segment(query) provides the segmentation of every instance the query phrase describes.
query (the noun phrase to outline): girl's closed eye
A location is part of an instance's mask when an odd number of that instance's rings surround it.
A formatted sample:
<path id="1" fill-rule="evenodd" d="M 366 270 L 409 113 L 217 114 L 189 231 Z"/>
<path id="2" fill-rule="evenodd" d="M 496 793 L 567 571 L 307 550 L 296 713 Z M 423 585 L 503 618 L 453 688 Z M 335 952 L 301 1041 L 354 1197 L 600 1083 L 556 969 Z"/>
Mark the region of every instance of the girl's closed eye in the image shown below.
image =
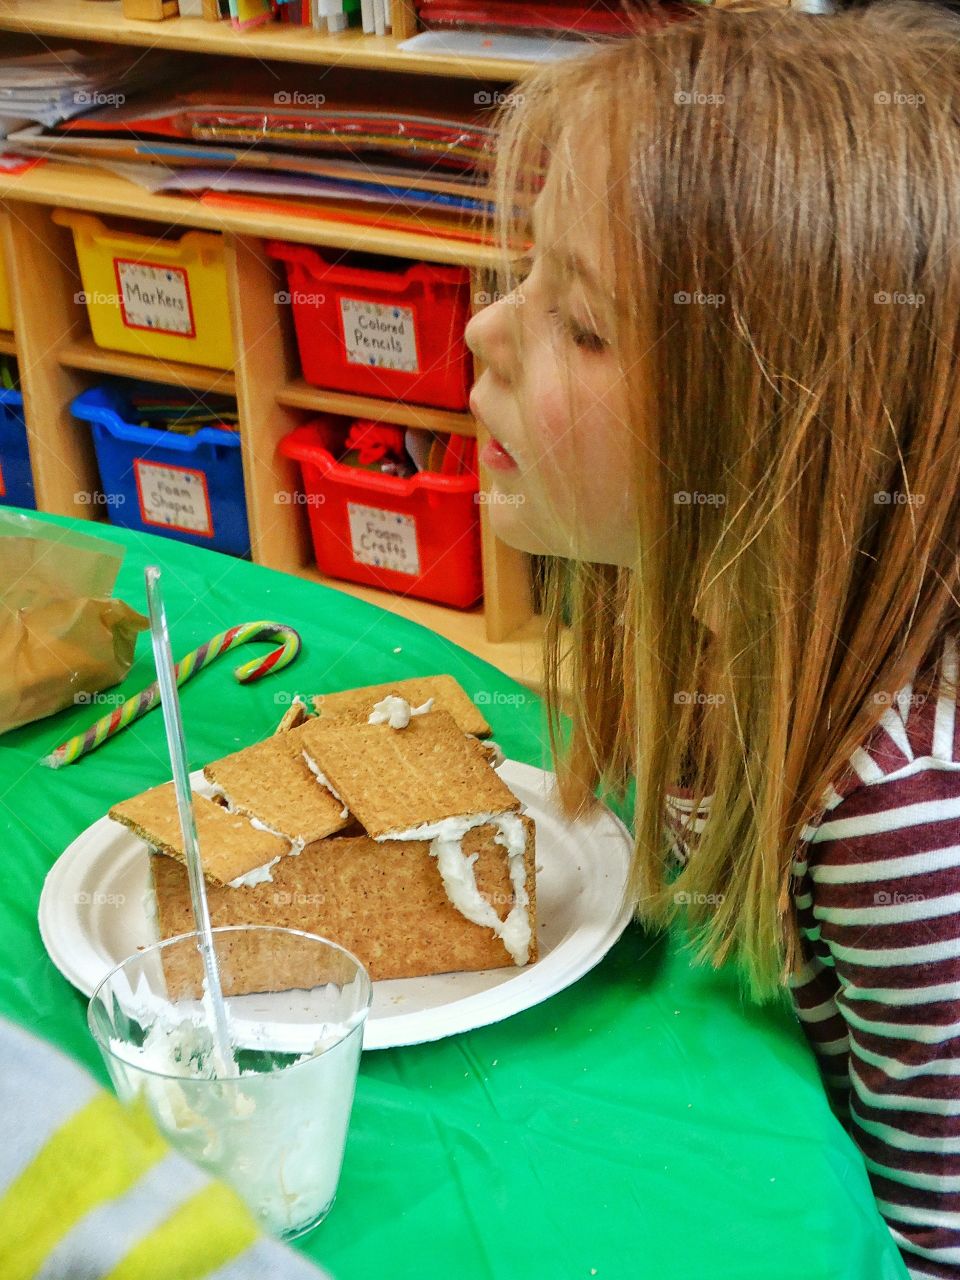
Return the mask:
<path id="1" fill-rule="evenodd" d="M 558 307 L 548 308 L 548 314 L 562 331 L 570 336 L 577 347 L 591 352 L 598 353 L 604 350 L 610 345 L 609 340 L 582 326 L 572 319 L 568 321 L 564 319 Z"/>
<path id="2" fill-rule="evenodd" d="M 547 308 L 547 313 L 565 336 L 569 336 L 578 348 L 598 354 L 610 346 L 610 341 L 573 319 L 565 320 L 559 307 Z M 530 254 L 514 261 L 511 265 L 510 282 L 513 290 L 519 289 L 529 278 L 536 265 L 536 259 Z"/>

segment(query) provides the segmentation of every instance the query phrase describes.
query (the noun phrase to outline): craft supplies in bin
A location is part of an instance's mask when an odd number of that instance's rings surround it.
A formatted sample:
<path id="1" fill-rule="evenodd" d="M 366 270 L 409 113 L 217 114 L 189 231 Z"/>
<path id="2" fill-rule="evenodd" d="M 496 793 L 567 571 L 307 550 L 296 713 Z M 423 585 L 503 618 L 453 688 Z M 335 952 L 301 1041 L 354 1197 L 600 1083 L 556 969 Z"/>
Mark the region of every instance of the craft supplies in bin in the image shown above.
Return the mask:
<path id="1" fill-rule="evenodd" d="M 11 358 L 0 356 L 0 503 L 12 506 L 35 508 L 35 498 L 22 396 L 19 387 L 15 361 Z"/>
<path id="2" fill-rule="evenodd" d="M 307 381 L 319 387 L 455 410 L 466 409 L 472 378 L 472 365 L 463 334 L 470 315 L 468 269 L 366 254 L 342 255 L 336 262 L 313 247 L 270 241 L 266 246 L 267 254 L 284 262 L 303 372 Z"/>
<path id="3" fill-rule="evenodd" d="M 125 528 L 168 535 L 181 541 L 240 556 L 250 554 L 239 432 L 236 428 L 235 403 L 228 397 L 202 394 L 149 382 L 119 380 L 90 388 L 71 401 L 71 412 L 78 421 L 91 424 L 104 500 L 110 521 Z"/>
<path id="4" fill-rule="evenodd" d="M 223 369 L 232 368 L 234 359 L 223 240 L 219 234 L 192 230 L 174 239 L 110 229 L 93 214 L 58 209 L 51 214 L 55 222 L 72 228 L 83 287 L 81 299 L 86 305 L 94 341 L 103 348 Z"/>
<path id="5" fill-rule="evenodd" d="M 475 466 L 448 475 L 424 471 L 407 478 L 364 469 L 337 461 L 345 439 L 344 421 L 326 415 L 296 429 L 280 442 L 280 451 L 300 464 L 303 477 L 303 501 L 307 509 L 317 564 L 323 574 L 461 608 L 474 606 L 483 596 L 478 499 L 479 487 Z M 451 456 L 476 443 L 451 436 Z"/>

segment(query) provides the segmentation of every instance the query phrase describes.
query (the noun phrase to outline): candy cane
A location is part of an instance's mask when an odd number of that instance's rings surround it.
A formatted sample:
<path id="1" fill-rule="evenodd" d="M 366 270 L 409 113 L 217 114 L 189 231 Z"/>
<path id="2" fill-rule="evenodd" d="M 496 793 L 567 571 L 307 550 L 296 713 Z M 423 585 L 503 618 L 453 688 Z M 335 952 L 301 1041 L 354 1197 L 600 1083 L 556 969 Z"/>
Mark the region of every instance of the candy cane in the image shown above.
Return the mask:
<path id="1" fill-rule="evenodd" d="M 179 687 L 222 654 L 242 644 L 262 640 L 282 640 L 282 644 L 262 659 L 253 659 L 235 668 L 234 676 L 242 684 L 254 683 L 272 671 L 279 671 L 291 663 L 301 651 L 301 641 L 298 631 L 270 621 L 256 621 L 234 627 L 217 635 L 185 656 L 175 667 L 176 682 Z M 112 712 L 99 719 L 84 732 L 69 739 L 41 760 L 48 767 L 57 768 L 74 762 L 144 715 L 160 702 L 159 684 L 155 682 L 139 693 L 127 699 Z"/>

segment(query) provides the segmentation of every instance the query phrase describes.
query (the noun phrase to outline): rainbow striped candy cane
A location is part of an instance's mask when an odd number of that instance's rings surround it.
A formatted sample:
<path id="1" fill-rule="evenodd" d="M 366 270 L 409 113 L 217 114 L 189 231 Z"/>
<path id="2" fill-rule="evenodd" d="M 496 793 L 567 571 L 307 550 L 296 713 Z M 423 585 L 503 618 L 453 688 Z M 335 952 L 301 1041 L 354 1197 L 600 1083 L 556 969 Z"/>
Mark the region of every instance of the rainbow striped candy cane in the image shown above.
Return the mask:
<path id="1" fill-rule="evenodd" d="M 222 654 L 242 644 L 265 640 L 281 640 L 282 644 L 263 658 L 250 660 L 234 669 L 234 676 L 242 684 L 254 683 L 272 671 L 280 671 L 296 658 L 301 648 L 301 637 L 295 629 L 269 621 L 256 621 L 233 627 L 217 635 L 185 656 L 174 668 L 178 688 Z M 86 731 L 71 738 L 41 760 L 50 768 L 58 768 L 74 762 L 99 747 L 102 743 L 151 710 L 160 700 L 159 686 L 156 681 L 139 693 L 129 698 L 111 712 L 95 722 Z"/>

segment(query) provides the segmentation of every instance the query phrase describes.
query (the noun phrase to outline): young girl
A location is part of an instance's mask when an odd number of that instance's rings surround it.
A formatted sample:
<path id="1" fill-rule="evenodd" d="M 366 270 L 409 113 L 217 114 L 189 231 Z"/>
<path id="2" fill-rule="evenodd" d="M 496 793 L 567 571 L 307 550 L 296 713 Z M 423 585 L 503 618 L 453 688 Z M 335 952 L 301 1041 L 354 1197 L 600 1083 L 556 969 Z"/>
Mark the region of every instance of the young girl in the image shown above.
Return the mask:
<path id="1" fill-rule="evenodd" d="M 635 853 L 629 887 L 640 919 L 658 926 L 685 912 L 703 962 L 737 961 L 752 997 L 763 1001 L 788 986 L 837 1111 L 862 1151 L 880 1209 L 914 1277 L 960 1277 L 960 729 L 955 712 L 960 567 L 960 20 L 912 0 L 884 1 L 822 17 L 790 10 L 704 11 L 534 72 L 500 108 L 493 184 L 503 265 L 498 299 L 472 318 L 466 336 L 480 369 L 470 405 L 490 438 L 483 451 L 494 531 L 512 546 L 555 558 L 548 614 L 547 691 L 563 801 L 573 815 L 600 789 L 635 787 Z M 573 692 L 571 728 L 563 743 L 557 714 L 561 678 Z"/>

